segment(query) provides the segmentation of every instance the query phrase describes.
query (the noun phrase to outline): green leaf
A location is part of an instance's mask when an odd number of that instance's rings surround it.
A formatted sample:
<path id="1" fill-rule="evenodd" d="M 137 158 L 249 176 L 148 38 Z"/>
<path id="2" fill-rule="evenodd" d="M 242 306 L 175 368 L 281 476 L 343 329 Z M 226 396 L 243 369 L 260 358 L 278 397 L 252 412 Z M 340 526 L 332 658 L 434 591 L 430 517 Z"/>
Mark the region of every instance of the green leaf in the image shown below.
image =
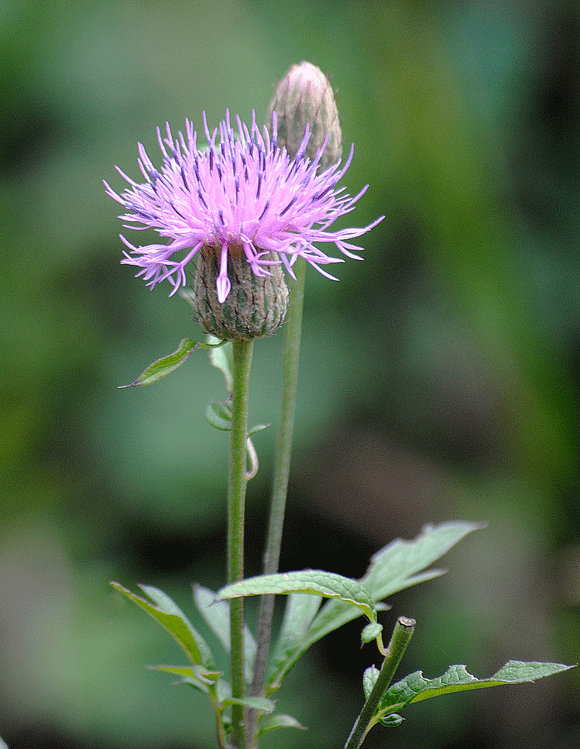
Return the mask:
<path id="1" fill-rule="evenodd" d="M 191 339 L 185 338 L 180 343 L 176 351 L 167 356 L 157 360 L 147 367 L 144 371 L 135 381 L 128 385 L 119 386 L 120 389 L 131 387 L 143 386 L 152 384 L 169 374 L 182 365 L 189 357 L 200 345 Z"/>
<path id="2" fill-rule="evenodd" d="M 289 594 L 279 635 L 269 663 L 267 682 L 281 669 L 293 658 L 294 654 L 301 651 L 311 623 L 318 611 L 323 600 L 322 596 L 298 594 Z"/>
<path id="3" fill-rule="evenodd" d="M 495 674 L 489 678 L 480 680 L 470 674 L 463 665 L 455 665 L 450 667 L 443 676 L 430 680 L 425 678 L 421 671 L 414 672 L 390 687 L 386 692 L 381 702 L 380 709 L 380 715 L 389 714 L 401 709 L 410 703 L 455 692 L 511 684 L 519 684 L 533 681 L 573 668 L 565 664 L 532 662 L 509 661 Z"/>
<path id="4" fill-rule="evenodd" d="M 215 683 L 224 673 L 220 671 L 211 671 L 201 666 L 194 665 L 192 666 L 177 666 L 159 665 L 147 667 L 151 670 L 154 670 L 172 674 L 184 677 L 190 677 L 195 678 L 204 683 L 209 685 Z"/>
<path id="5" fill-rule="evenodd" d="M 179 683 L 184 683 L 193 686 L 201 691 L 205 694 L 208 694 L 210 686 L 216 683 L 219 678 L 223 673 L 219 671 L 210 671 L 201 666 L 183 666 L 185 667 L 159 665 L 147 667 L 151 670 L 159 671 L 176 675 L 180 677 Z"/>
<path id="6" fill-rule="evenodd" d="M 226 402 L 221 402 L 214 399 L 206 406 L 205 414 L 207 421 L 214 427 L 222 431 L 227 431 L 231 430 L 232 413 L 232 409 L 230 404 Z"/>
<path id="7" fill-rule="evenodd" d="M 369 568 L 361 581 L 375 601 L 377 601 L 418 583 L 441 575 L 445 572 L 441 570 L 430 570 L 419 575 L 417 573 L 423 570 L 442 556 L 467 535 L 476 530 L 484 528 L 484 524 L 458 521 L 425 526 L 420 535 L 410 542 L 398 538 L 373 555 Z"/>
<path id="8" fill-rule="evenodd" d="M 222 372 L 225 380 L 226 389 L 229 395 L 233 390 L 233 347 L 231 342 L 224 342 L 217 338 L 211 335 L 207 337 L 208 344 L 212 347 L 209 354 L 210 362 L 217 369 Z"/>
<path id="9" fill-rule="evenodd" d="M 363 689 L 366 701 L 368 699 L 374 687 L 379 676 L 380 672 L 375 666 L 371 666 L 364 671 L 363 678 Z"/>
<path id="10" fill-rule="evenodd" d="M 205 414 L 207 421 L 214 427 L 221 431 L 230 431 L 232 419 L 232 407 L 230 401 L 221 402 L 214 399 L 206 406 Z M 248 430 L 247 434 L 248 438 L 254 434 L 270 427 L 270 424 L 257 424 Z"/>
<path id="11" fill-rule="evenodd" d="M 366 644 L 377 638 L 381 634 L 383 630 L 383 626 L 378 623 L 369 623 L 363 630 L 361 634 L 361 640 L 362 644 Z"/>
<path id="12" fill-rule="evenodd" d="M 271 594 L 305 593 L 319 595 L 328 598 L 337 598 L 357 608 L 368 617 L 371 622 L 376 622 L 376 608 L 373 601 L 365 589 L 356 581 L 337 574 L 319 570 L 303 570 L 284 573 L 258 576 L 239 581 L 223 587 L 217 594 L 218 599 L 228 599 L 245 596 Z"/>
<path id="13" fill-rule="evenodd" d="M 201 665 L 212 671 L 216 669 L 211 652 L 202 636 L 198 633 L 178 606 L 166 594 L 154 587 L 142 585 L 141 588 L 156 605 L 153 605 L 144 599 L 134 594 L 118 583 L 112 581 L 111 585 L 118 591 L 145 611 L 157 621 L 174 639 L 194 665 Z"/>
<path id="14" fill-rule="evenodd" d="M 419 536 L 412 541 L 397 539 L 373 555 L 370 565 L 365 575 L 360 581 L 374 601 L 379 601 L 387 596 L 399 591 L 443 574 L 442 570 L 429 570 L 420 574 L 416 574 L 435 561 L 470 532 L 483 527 L 482 525 L 464 522 L 442 523 L 437 526 L 425 526 Z M 309 636 L 314 642 L 356 617 L 355 611 L 346 607 L 339 601 L 330 601 L 322 609 L 312 624 Z"/>
<path id="15" fill-rule="evenodd" d="M 442 570 L 431 570 L 421 573 L 419 572 L 435 561 L 468 534 L 485 526 L 478 524 L 460 521 L 425 527 L 419 536 L 412 541 L 398 539 L 392 542 L 379 551 L 371 558 L 371 563 L 361 582 L 372 598 L 376 602 L 393 593 L 443 574 Z M 322 608 L 312 622 L 308 633 L 297 643 L 294 649 L 286 648 L 284 660 L 280 651 L 276 650 L 277 658 L 272 661 L 267 680 L 269 693 L 278 689 L 284 676 L 304 652 L 313 644 L 329 633 L 361 615 L 358 610 L 340 600 L 329 600 Z"/>
<path id="16" fill-rule="evenodd" d="M 272 425 L 269 423 L 267 424 L 259 424 L 252 427 L 248 430 L 247 436 L 250 437 L 254 434 L 258 432 L 262 431 L 270 427 Z"/>
<path id="17" fill-rule="evenodd" d="M 391 714 L 387 715 L 379 720 L 380 724 L 386 727 L 395 727 L 400 725 L 404 720 L 401 716 L 396 713 Z"/>
<path id="18" fill-rule="evenodd" d="M 230 624 L 229 601 L 216 601 L 216 593 L 200 585 L 193 585 L 193 592 L 194 601 L 200 613 L 212 631 L 216 636 L 226 651 L 230 653 Z M 253 676 L 253 668 L 256 652 L 256 642 L 249 628 L 244 626 L 244 645 L 245 679 L 247 683 L 251 683 Z"/>
<path id="19" fill-rule="evenodd" d="M 275 709 L 275 702 L 265 698 L 256 697 L 236 698 L 229 697 L 223 700 L 224 707 L 231 704 L 237 704 L 266 713 L 272 713 Z"/>
<path id="20" fill-rule="evenodd" d="M 260 721 L 260 727 L 257 735 L 262 735 L 272 730 L 287 728 L 293 728 L 301 730 L 307 730 L 306 727 L 299 723 L 299 721 L 292 716 L 285 714 L 278 714 L 274 715 L 266 716 Z"/>

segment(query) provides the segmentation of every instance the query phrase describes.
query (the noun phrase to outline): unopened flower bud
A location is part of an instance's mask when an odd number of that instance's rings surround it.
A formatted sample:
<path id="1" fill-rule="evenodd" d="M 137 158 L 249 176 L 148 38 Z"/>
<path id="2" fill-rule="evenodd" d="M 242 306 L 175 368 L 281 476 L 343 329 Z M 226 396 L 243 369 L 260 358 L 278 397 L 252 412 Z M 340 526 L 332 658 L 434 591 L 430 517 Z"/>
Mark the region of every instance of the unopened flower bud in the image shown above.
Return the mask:
<path id="1" fill-rule="evenodd" d="M 273 334 L 283 323 L 288 305 L 288 291 L 280 264 L 272 264 L 262 271 L 265 275 L 256 275 L 248 262 L 241 245 L 236 252 L 231 250 L 228 258 L 227 277 L 231 290 L 222 304 L 218 301 L 220 270 L 220 252 L 213 247 L 206 246 L 199 251 L 194 286 L 194 296 L 193 305 L 202 328 L 207 332 L 223 340 L 238 341 L 246 341 Z"/>
<path id="2" fill-rule="evenodd" d="M 274 98 L 269 107 L 267 117 L 267 126 L 272 133 L 273 127 L 273 112 L 277 114 L 277 139 L 279 147 L 285 147 L 292 160 L 296 155 L 304 138 L 308 123 L 310 135 L 305 154 L 312 161 L 326 141 L 326 146 L 321 158 L 318 171 L 323 172 L 339 160 L 342 153 L 342 136 L 336 104 L 333 92 L 329 81 L 319 68 L 307 61 L 293 66 L 277 86 Z"/>

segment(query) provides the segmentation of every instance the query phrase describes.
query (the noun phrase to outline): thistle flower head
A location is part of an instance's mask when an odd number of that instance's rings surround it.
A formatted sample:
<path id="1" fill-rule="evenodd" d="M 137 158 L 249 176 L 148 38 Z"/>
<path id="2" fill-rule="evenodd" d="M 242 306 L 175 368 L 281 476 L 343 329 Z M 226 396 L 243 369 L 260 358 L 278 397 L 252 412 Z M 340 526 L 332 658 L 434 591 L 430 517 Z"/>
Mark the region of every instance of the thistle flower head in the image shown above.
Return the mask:
<path id="1" fill-rule="evenodd" d="M 282 265 L 293 277 L 292 266 L 298 257 L 302 257 L 325 276 L 334 279 L 323 267 L 344 260 L 327 255 L 314 244 L 334 244 L 344 256 L 360 259 L 355 253 L 362 249 L 349 242 L 379 224 L 382 217 L 364 228 L 330 229 L 337 218 L 351 211 L 368 186 L 352 197 L 336 186 L 349 167 L 353 154 L 353 147 L 345 164 L 338 162 L 321 173 L 317 173 L 324 151 L 324 143 L 313 160 L 304 156 L 310 136 L 308 127 L 294 159 L 277 142 L 277 117 L 274 111 L 271 137 L 266 127 L 262 132 L 256 123 L 255 114 L 250 129 L 236 117 L 237 133 L 232 127 L 228 113 L 217 129 L 210 133 L 204 114 L 204 122 L 207 147 L 200 147 L 192 124 L 187 120 L 185 132 L 174 139 L 168 124 L 164 138 L 158 129 L 158 138 L 163 158 L 161 169 L 154 167 L 143 146 L 139 144 L 139 166 L 145 182 L 139 183 L 118 170 L 130 186 L 120 195 L 105 182 L 107 194 L 127 210 L 120 218 L 126 222 L 126 228 L 139 229 L 153 228 L 168 241 L 137 247 L 120 235 L 127 249 L 121 262 L 141 268 L 136 276 L 142 276 L 151 288 L 167 278 L 173 286 L 172 294 L 187 283 L 186 267 L 197 256 L 214 256 L 218 270 L 215 282 L 218 303 L 223 304 L 231 293 L 233 261 L 246 263 L 255 277 L 272 276 L 272 265 Z"/>

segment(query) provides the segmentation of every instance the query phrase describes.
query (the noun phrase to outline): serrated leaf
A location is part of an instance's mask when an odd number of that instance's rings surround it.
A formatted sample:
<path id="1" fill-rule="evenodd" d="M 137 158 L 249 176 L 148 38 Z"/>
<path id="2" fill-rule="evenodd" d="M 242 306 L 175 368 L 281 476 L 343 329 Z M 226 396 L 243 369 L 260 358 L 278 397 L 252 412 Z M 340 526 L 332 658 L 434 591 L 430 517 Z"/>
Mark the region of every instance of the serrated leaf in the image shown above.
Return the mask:
<path id="1" fill-rule="evenodd" d="M 144 371 L 135 381 L 128 385 L 119 386 L 119 389 L 151 385 L 172 372 L 182 365 L 189 357 L 200 345 L 200 344 L 188 338 L 183 338 L 177 349 L 171 354 L 157 360 L 147 367 Z"/>
<path id="2" fill-rule="evenodd" d="M 215 684 L 222 674 L 220 671 L 210 671 L 201 666 L 185 666 L 183 667 L 158 665 L 160 666 L 149 666 L 148 669 L 172 674 L 180 677 L 179 683 L 184 683 L 193 686 L 201 691 L 205 694 L 208 694 L 210 686 Z"/>
<path id="3" fill-rule="evenodd" d="M 224 707 L 233 704 L 242 705 L 251 709 L 254 709 L 260 712 L 271 714 L 275 709 L 275 702 L 266 698 L 255 697 L 237 698 L 227 697 L 223 702 Z"/>
<path id="4" fill-rule="evenodd" d="M 227 431 L 231 430 L 232 412 L 231 406 L 226 402 L 221 402 L 214 399 L 207 406 L 205 412 L 206 418 L 210 425 L 222 431 Z"/>
<path id="5" fill-rule="evenodd" d="M 212 631 L 216 636 L 226 651 L 230 653 L 230 624 L 229 601 L 216 601 L 216 593 L 200 585 L 193 585 L 193 595 L 197 608 Z M 256 653 L 256 642 L 249 628 L 244 626 L 244 651 L 245 679 L 247 683 L 251 683 L 253 676 L 253 669 Z"/>
<path id="6" fill-rule="evenodd" d="M 426 679 L 420 671 L 415 672 L 390 687 L 386 692 L 381 702 L 380 711 L 383 714 L 400 710 L 410 703 L 455 692 L 477 689 L 510 684 L 519 684 L 533 681 L 573 668 L 565 664 L 532 662 L 508 661 L 498 672 L 488 679 L 478 679 L 469 673 L 464 665 L 453 665 L 440 677 L 433 679 Z"/>
<path id="7" fill-rule="evenodd" d="M 118 583 L 112 582 L 112 586 L 123 595 L 135 603 L 158 622 L 174 639 L 194 665 L 200 665 L 205 667 L 209 670 L 215 670 L 215 666 L 211 652 L 203 637 L 196 630 L 175 602 L 163 592 L 151 586 L 140 586 L 143 591 L 154 601 L 155 605 L 136 595 Z"/>
<path id="8" fill-rule="evenodd" d="M 379 551 L 371 558 L 371 563 L 365 575 L 360 581 L 368 591 L 373 600 L 377 602 L 386 596 L 411 586 L 443 574 L 441 570 L 420 571 L 435 561 L 468 534 L 485 526 L 479 524 L 459 521 L 424 527 L 421 534 L 412 541 L 398 539 L 392 542 Z M 326 602 L 312 622 L 308 633 L 294 649 L 286 651 L 286 660 L 279 659 L 272 663 L 267 682 L 270 693 L 278 689 L 283 678 L 302 654 L 313 644 L 326 635 L 359 616 L 361 612 L 340 600 L 331 600 Z"/>
<path id="9" fill-rule="evenodd" d="M 319 570 L 304 570 L 284 573 L 257 576 L 233 583 L 224 587 L 217 592 L 218 599 L 228 599 L 245 596 L 272 594 L 302 593 L 320 595 L 327 598 L 337 598 L 344 602 L 357 608 L 368 617 L 371 622 L 376 621 L 376 608 L 373 601 L 362 585 L 356 581 L 337 574 Z"/>
<path id="10" fill-rule="evenodd" d="M 307 730 L 307 728 L 301 724 L 300 724 L 298 720 L 292 716 L 285 714 L 278 714 L 266 716 L 260 721 L 260 727 L 257 735 L 263 735 L 263 734 L 273 730 L 285 728 L 292 728 L 302 730 Z"/>
<path id="11" fill-rule="evenodd" d="M 227 392 L 232 394 L 233 388 L 233 347 L 231 342 L 224 343 L 214 336 L 208 336 L 207 341 L 212 347 L 209 354 L 210 363 L 223 374 Z"/>

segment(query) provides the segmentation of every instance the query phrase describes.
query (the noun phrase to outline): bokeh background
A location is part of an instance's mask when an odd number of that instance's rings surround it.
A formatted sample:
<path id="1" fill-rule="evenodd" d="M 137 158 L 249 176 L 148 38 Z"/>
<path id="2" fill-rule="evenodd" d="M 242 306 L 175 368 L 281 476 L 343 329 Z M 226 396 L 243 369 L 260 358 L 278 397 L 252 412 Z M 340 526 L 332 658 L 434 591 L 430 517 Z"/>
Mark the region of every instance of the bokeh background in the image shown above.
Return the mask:
<path id="1" fill-rule="evenodd" d="M 352 194 L 371 183 L 352 218 L 360 226 L 385 213 L 385 221 L 365 238 L 365 260 L 339 266 L 339 284 L 309 272 L 295 452 L 283 568 L 320 567 L 359 577 L 373 552 L 396 537 L 414 538 L 425 523 L 457 518 L 490 522 L 446 557 L 448 575 L 393 598 L 386 628 L 401 614 L 418 618 L 418 629 L 400 674 L 420 668 L 431 678 L 453 663 L 465 663 L 477 676 L 490 676 L 506 659 L 580 661 L 580 505 L 578 501 L 578 387 L 580 344 L 580 11 L 576 1 L 278 0 L 75 0 L 4 0 L 0 5 L 1 368 L 0 637 L 0 735 L 12 749 L 203 749 L 214 746 L 212 715 L 202 696 L 143 665 L 180 662 L 180 653 L 154 622 L 109 591 L 108 580 L 158 585 L 172 594 L 197 623 L 189 591 L 193 580 L 215 589 L 224 581 L 224 498 L 227 438 L 204 421 L 205 403 L 223 395 L 223 383 L 202 351 L 175 374 L 148 389 L 117 390 L 185 337 L 201 335 L 188 306 L 160 286 L 151 293 L 120 260 L 118 206 L 103 194 L 102 178 L 122 189 L 114 164 L 137 177 L 137 142 L 142 141 L 158 164 L 155 128 L 169 120 L 175 132 L 188 116 L 201 127 L 203 110 L 214 127 L 229 109 L 245 118 L 263 117 L 277 79 L 303 58 L 320 66 L 336 88 L 345 144 L 356 143 L 355 159 L 344 182 Z M 410 707 L 401 729 L 373 729 L 367 746 L 571 748 L 580 744 L 580 672 L 573 671 L 538 684 L 455 696 Z M 359 650 L 360 621 L 320 643 L 289 676 L 278 704 L 310 727 L 308 732 L 278 732 L 264 739 L 264 747 L 328 749 L 341 746 L 361 705 L 361 671 L 377 658 L 371 646 Z M 256 344 L 251 412 L 253 420 L 277 422 L 282 334 Z M 274 428 L 255 436 L 262 467 L 249 492 L 248 572 L 259 572 L 274 433 Z"/>

